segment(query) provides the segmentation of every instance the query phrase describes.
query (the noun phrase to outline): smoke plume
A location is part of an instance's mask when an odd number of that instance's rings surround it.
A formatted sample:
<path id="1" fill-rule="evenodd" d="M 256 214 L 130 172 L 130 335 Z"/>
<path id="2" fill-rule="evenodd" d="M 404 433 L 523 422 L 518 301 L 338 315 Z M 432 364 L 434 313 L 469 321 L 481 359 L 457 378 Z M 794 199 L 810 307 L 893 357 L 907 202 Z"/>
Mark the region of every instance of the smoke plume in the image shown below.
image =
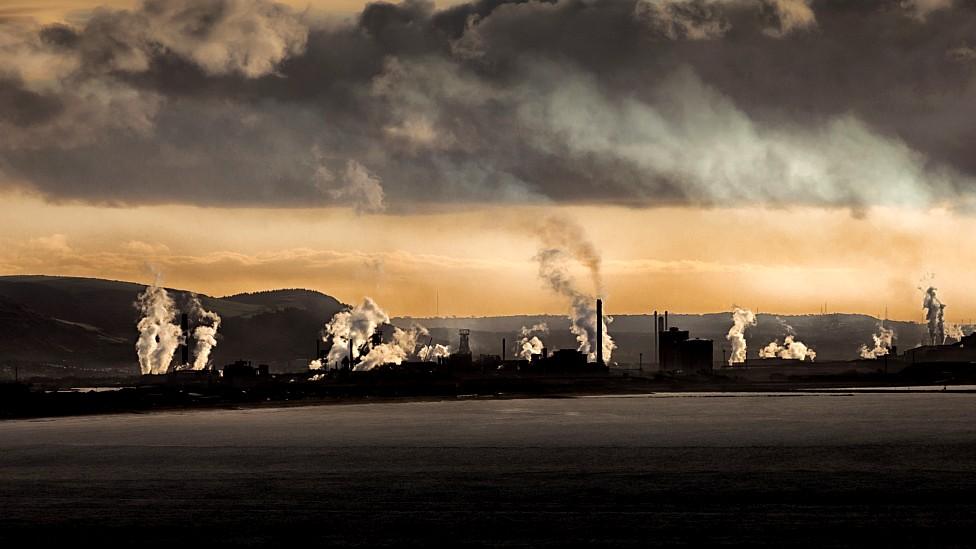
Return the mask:
<path id="1" fill-rule="evenodd" d="M 425 327 L 415 324 L 408 329 L 394 328 L 393 339 L 390 343 L 378 340 L 380 327 L 389 323 L 390 317 L 371 297 L 364 297 L 363 302 L 351 309 L 337 312 L 324 328 L 322 338 L 327 343 L 332 342 L 325 364 L 320 360 L 312 360 L 309 365 L 309 369 L 316 370 L 335 364 L 340 364 L 350 355 L 350 343 L 354 371 L 368 370 L 384 364 L 400 364 L 416 351 L 419 336 L 429 334 Z"/>
<path id="2" fill-rule="evenodd" d="M 441 357 L 446 357 L 450 355 L 450 346 L 439 344 L 433 344 L 431 345 L 425 345 L 418 351 L 417 356 L 423 361 L 433 361 Z"/>
<path id="3" fill-rule="evenodd" d="M 136 349 L 142 374 L 164 374 L 168 372 L 174 353 L 181 341 L 182 333 L 179 325 L 174 322 L 176 315 L 175 305 L 173 300 L 165 289 L 159 286 L 158 276 L 156 281 L 138 296 L 135 305 L 142 315 L 137 325 L 139 336 L 136 343 Z"/>
<path id="4" fill-rule="evenodd" d="M 811 361 L 815 360 L 816 354 L 814 350 L 807 347 L 804 343 L 795 340 L 795 335 L 787 335 L 782 345 L 776 340 L 770 343 L 759 351 L 760 358 L 772 358 L 795 359 L 802 361 L 808 359 Z"/>
<path id="5" fill-rule="evenodd" d="M 951 339 L 957 341 L 955 342 L 961 341 L 964 336 L 965 338 L 965 333 L 962 325 L 954 323 L 945 323 L 945 340 L 943 341 L 947 342 Z"/>
<path id="6" fill-rule="evenodd" d="M 389 322 L 389 317 L 386 312 L 381 309 L 371 297 L 365 297 L 362 303 L 349 310 L 339 311 L 325 326 L 323 332 L 323 341 L 332 344 L 326 359 L 328 364 L 337 364 L 348 358 L 350 343 L 352 344 L 352 360 L 359 358 L 361 350 L 379 327 Z"/>
<path id="7" fill-rule="evenodd" d="M 925 311 L 925 315 L 929 336 L 929 343 L 935 345 L 940 345 L 944 343 L 945 333 L 944 313 L 945 305 L 940 300 L 937 295 L 937 288 L 930 286 L 925 291 L 922 307 Z"/>
<path id="8" fill-rule="evenodd" d="M 595 247 L 587 238 L 582 228 L 568 219 L 553 216 L 547 218 L 532 228 L 542 245 L 535 258 L 539 266 L 538 275 L 552 291 L 567 298 L 569 302 L 570 331 L 576 336 L 579 351 L 586 353 L 589 360 L 596 360 L 595 340 L 598 325 L 602 327 L 603 337 L 603 360 L 608 363 L 616 346 L 607 329 L 613 318 L 605 314 L 598 320 L 595 305 L 596 296 L 602 294 L 601 260 Z M 589 271 L 593 287 L 593 293 L 581 291 L 569 268 L 574 261 Z"/>
<path id="9" fill-rule="evenodd" d="M 379 366 L 390 364 L 399 365 L 416 351 L 418 343 L 418 338 L 423 335 L 427 335 L 428 331 L 423 327 L 416 324 L 408 329 L 394 328 L 393 342 L 385 342 L 372 346 L 362 359 L 353 369 L 357 371 L 370 370 Z"/>
<path id="10" fill-rule="evenodd" d="M 520 339 L 517 347 L 514 351 L 516 357 L 531 361 L 532 356 L 541 354 L 545 346 L 539 335 L 548 334 L 548 328 L 547 324 L 543 322 L 529 327 L 522 327 L 520 333 Z"/>
<path id="11" fill-rule="evenodd" d="M 888 355 L 893 345 L 894 331 L 879 324 L 877 333 L 872 336 L 874 343 L 873 349 L 863 344 L 860 351 L 860 357 L 866 359 L 873 359 Z"/>
<path id="12" fill-rule="evenodd" d="M 751 326 L 755 326 L 757 322 L 756 315 L 750 310 L 734 306 L 732 314 L 732 318 L 733 324 L 726 337 L 733 347 L 728 361 L 730 366 L 739 363 L 745 363 L 747 356 L 747 345 L 745 337 L 745 330 Z"/>
<path id="13" fill-rule="evenodd" d="M 189 314 L 195 326 L 192 332 L 195 343 L 192 370 L 203 370 L 207 368 L 212 349 L 217 345 L 216 336 L 221 323 L 221 317 L 215 312 L 204 309 L 197 295 L 192 295 L 190 299 Z"/>

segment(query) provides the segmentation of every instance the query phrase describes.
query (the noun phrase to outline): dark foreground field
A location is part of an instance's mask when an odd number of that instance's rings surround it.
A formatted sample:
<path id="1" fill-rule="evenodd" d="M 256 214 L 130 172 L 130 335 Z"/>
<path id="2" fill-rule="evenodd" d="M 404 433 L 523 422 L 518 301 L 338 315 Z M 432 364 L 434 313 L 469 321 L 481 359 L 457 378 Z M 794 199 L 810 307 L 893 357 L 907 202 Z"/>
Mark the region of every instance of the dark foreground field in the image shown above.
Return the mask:
<path id="1" fill-rule="evenodd" d="M 578 545 L 617 547 L 718 544 L 782 546 L 973 546 L 976 533 L 976 395 L 926 394 L 803 396 L 686 395 L 653 397 L 408 403 L 107 416 L 0 423 L 0 543 L 29 540 L 33 544 L 92 544 L 152 547 L 190 543 L 210 545 L 417 546 L 433 545 L 531 547 Z"/>

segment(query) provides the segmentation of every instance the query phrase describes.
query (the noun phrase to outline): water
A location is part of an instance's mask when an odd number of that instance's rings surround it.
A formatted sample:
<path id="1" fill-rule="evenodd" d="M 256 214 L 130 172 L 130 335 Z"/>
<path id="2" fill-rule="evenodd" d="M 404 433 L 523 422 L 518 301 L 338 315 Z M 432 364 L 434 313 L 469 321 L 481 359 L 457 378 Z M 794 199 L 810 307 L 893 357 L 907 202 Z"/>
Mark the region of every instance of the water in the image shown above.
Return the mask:
<path id="1" fill-rule="evenodd" d="M 479 400 L 178 412 L 0 422 L 0 540 L 63 544 L 79 538 L 104 545 L 169 546 L 189 539 L 209 545 L 309 543 L 336 546 L 429 546 L 447 541 L 456 546 L 547 547 L 578 543 L 610 547 L 646 547 L 651 540 L 657 544 L 739 544 L 775 546 L 899 545 L 908 539 L 925 539 L 928 545 L 964 545 L 976 523 L 976 394 L 906 393 L 889 394 L 667 394 L 565 399 Z"/>

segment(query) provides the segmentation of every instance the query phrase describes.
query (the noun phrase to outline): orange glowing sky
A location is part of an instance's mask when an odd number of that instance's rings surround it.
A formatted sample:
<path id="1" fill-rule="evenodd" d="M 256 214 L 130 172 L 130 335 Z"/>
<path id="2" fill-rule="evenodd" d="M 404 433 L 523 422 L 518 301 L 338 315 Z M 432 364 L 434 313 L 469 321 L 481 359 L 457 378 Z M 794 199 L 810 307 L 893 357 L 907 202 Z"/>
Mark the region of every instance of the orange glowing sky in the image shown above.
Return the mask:
<path id="1" fill-rule="evenodd" d="M 162 271 L 167 285 L 219 295 L 278 287 L 306 287 L 329 293 L 349 303 L 371 294 L 396 315 L 434 315 L 438 293 L 441 315 L 491 315 L 563 311 L 565 303 L 542 286 L 533 259 L 538 243 L 523 233 L 523 218 L 538 213 L 534 208 L 475 207 L 456 213 L 360 216 L 343 209 L 224 209 L 171 206 L 122 208 L 49 204 L 26 195 L 4 195 L 8 213 L 0 222 L 0 271 L 7 274 L 38 273 L 100 277 L 151 282 L 151 267 Z M 968 236 L 976 233 L 976 220 L 942 211 L 873 210 L 854 218 L 847 211 L 810 208 L 784 209 L 631 209 L 608 207 L 552 207 L 550 213 L 578 221 L 602 252 L 608 311 L 620 314 L 662 309 L 686 312 L 721 311 L 737 304 L 777 313 L 817 312 L 826 301 L 828 310 L 880 314 L 887 305 L 892 318 L 917 319 L 920 315 L 919 280 L 929 271 L 934 271 L 951 320 L 963 321 L 976 311 L 976 302 L 967 291 L 976 254 Z"/>

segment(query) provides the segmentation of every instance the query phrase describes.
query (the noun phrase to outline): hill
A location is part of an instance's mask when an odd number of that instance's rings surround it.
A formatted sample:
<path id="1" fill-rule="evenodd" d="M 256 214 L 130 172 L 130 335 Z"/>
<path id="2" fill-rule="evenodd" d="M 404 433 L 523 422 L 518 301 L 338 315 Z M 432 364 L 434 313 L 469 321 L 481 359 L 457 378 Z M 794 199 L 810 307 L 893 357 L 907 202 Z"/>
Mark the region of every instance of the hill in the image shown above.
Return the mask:
<path id="1" fill-rule="evenodd" d="M 134 346 L 139 315 L 133 303 L 146 286 L 129 282 L 86 278 L 43 276 L 0 276 L 0 378 L 11 375 L 13 364 L 47 375 L 65 376 L 86 373 L 138 373 Z M 275 371 L 302 371 L 314 354 L 323 324 L 345 306 L 331 296 L 305 289 L 281 289 L 219 297 L 198 295 L 205 307 L 219 313 L 223 320 L 213 358 L 218 365 L 241 359 L 270 364 Z M 859 314 L 791 315 L 761 314 L 757 325 L 746 332 L 750 358 L 774 338 L 782 341 L 790 325 L 797 338 L 816 350 L 821 360 L 842 360 L 855 358 L 861 345 L 870 344 L 880 320 Z M 509 354 L 514 352 L 520 327 L 546 322 L 551 332 L 543 338 L 550 349 L 576 347 L 564 315 L 522 315 L 518 316 L 453 318 L 394 318 L 394 324 L 404 326 L 417 322 L 429 328 L 434 342 L 457 346 L 459 328 L 470 328 L 473 353 L 500 354 L 502 337 L 507 340 Z M 652 321 L 650 315 L 616 315 L 609 329 L 618 346 L 612 360 L 621 363 L 650 362 L 653 346 Z M 714 339 L 716 361 L 728 347 L 725 336 L 731 324 L 729 312 L 697 315 L 671 314 L 671 325 L 690 330 L 692 337 Z M 895 330 L 900 348 L 912 347 L 924 339 L 925 327 L 917 323 L 892 321 L 887 324 Z M 169 289 L 177 304 L 184 303 L 190 294 L 187 290 Z"/>
<path id="2" fill-rule="evenodd" d="M 116 372 L 139 373 L 134 347 L 137 336 L 136 325 L 140 316 L 133 303 L 146 286 L 129 282 L 86 278 L 43 276 L 1 276 L 0 281 L 0 365 L 21 365 L 23 372 L 36 371 L 49 375 L 79 375 L 84 372 Z M 308 290 L 286 289 L 222 297 L 198 295 L 205 307 L 220 314 L 223 321 L 213 359 L 218 365 L 242 358 L 271 364 L 276 369 L 302 368 L 314 354 L 316 340 L 324 323 L 344 306 L 331 296 Z M 188 290 L 168 289 L 177 304 L 186 302 L 190 294 Z"/>

